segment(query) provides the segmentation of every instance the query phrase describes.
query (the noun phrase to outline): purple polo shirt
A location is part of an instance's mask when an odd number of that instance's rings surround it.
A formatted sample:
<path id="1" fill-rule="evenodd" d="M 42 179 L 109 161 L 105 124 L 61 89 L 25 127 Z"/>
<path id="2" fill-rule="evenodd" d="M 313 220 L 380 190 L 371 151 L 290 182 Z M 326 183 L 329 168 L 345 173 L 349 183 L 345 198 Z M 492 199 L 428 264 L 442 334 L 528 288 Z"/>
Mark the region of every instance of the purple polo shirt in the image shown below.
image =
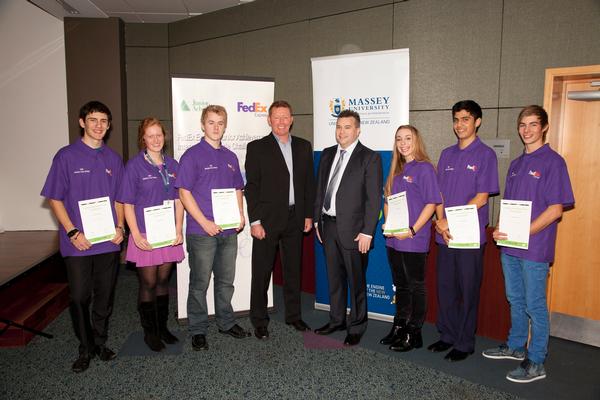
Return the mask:
<path id="1" fill-rule="evenodd" d="M 186 150 L 181 159 L 175 187 L 185 189 L 191 192 L 201 211 L 207 219 L 214 220 L 212 208 L 211 189 L 235 188 L 237 190 L 243 190 L 244 184 L 237 157 L 233 152 L 223 146 L 218 149 L 213 148 L 203 137 L 200 142 Z M 186 233 L 207 236 L 207 234 L 188 212 L 187 217 Z M 230 235 L 235 233 L 235 229 L 224 230 L 223 235 Z"/>
<path id="2" fill-rule="evenodd" d="M 432 164 L 428 162 L 418 162 L 414 160 L 404 165 L 403 173 L 394 177 L 392 185 L 392 193 L 395 194 L 406 190 L 409 215 L 409 225 L 413 226 L 416 222 L 426 204 L 440 204 L 442 201 L 434 168 Z M 386 246 L 393 248 L 398 251 L 423 253 L 429 251 L 429 245 L 431 234 L 431 218 L 426 223 L 412 239 L 399 240 L 394 238 L 386 238 Z"/>
<path id="3" fill-rule="evenodd" d="M 499 188 L 497 158 L 495 152 L 481 141 L 478 136 L 474 141 L 464 149 L 460 149 L 458 144 L 454 145 L 443 150 L 440 156 L 437 168 L 438 181 L 443 198 L 444 207 L 449 207 L 465 205 L 478 193 L 484 193 L 495 194 L 499 193 Z M 485 229 L 489 221 L 488 203 L 478 209 L 478 214 L 480 230 L 480 242 L 483 246 L 486 241 Z M 440 234 L 436 233 L 436 243 L 441 244 L 446 244 Z"/>
<path id="4" fill-rule="evenodd" d="M 162 205 L 165 200 L 171 200 L 178 199 L 178 192 L 174 185 L 178 170 L 178 163 L 173 159 L 165 155 L 165 161 L 169 180 L 169 184 L 166 188 L 159 171 L 158 167 L 151 164 L 145 158 L 144 151 L 140 151 L 133 159 L 129 160 L 126 166 L 123 181 L 117 196 L 117 201 L 128 204 L 134 205 L 136 221 L 140 232 L 145 233 L 144 207 L 149 207 Z"/>
<path id="5" fill-rule="evenodd" d="M 59 150 L 54 158 L 44 186 L 40 194 L 47 198 L 62 201 L 69 217 L 76 228 L 83 232 L 83 228 L 79 209 L 78 201 L 108 196 L 110 198 L 114 222 L 116 226 L 116 212 L 114 208 L 114 201 L 123 176 L 123 163 L 121 157 L 115 152 L 104 144 L 98 149 L 94 149 L 85 144 L 81 139 Z M 61 254 L 65 257 L 74 256 L 86 256 L 111 252 L 120 251 L 120 246 L 109 241 L 92 245 L 90 249 L 83 251 L 77 250 L 71 243 L 62 227 L 59 232 Z"/>
<path id="6" fill-rule="evenodd" d="M 566 164 L 563 158 L 546 144 L 532 153 L 524 153 L 511 162 L 507 174 L 504 198 L 511 200 L 527 200 L 532 201 L 532 212 L 531 217 L 532 221 L 551 205 L 560 204 L 567 206 L 573 205 L 575 201 Z M 555 243 L 558 220 L 555 220 L 543 230 L 534 235 L 530 235 L 529 250 L 502 247 L 501 251 L 506 254 L 532 261 L 549 263 L 554 261 Z"/>

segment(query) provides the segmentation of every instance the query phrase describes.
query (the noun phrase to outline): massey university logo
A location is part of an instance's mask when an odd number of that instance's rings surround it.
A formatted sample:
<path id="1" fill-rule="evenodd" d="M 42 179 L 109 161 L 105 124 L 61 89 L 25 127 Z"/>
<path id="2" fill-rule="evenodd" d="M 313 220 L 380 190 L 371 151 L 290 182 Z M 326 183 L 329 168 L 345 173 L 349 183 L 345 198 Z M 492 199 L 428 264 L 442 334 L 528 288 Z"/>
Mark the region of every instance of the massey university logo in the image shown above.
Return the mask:
<path id="1" fill-rule="evenodd" d="M 207 101 L 201 100 L 192 99 L 191 102 L 184 100 L 181 101 L 180 105 L 181 111 L 189 112 L 190 111 L 200 111 L 204 108 L 210 104 Z"/>
<path id="2" fill-rule="evenodd" d="M 343 98 L 335 98 L 330 100 L 329 104 L 329 108 L 331 116 L 335 118 L 339 116 L 340 112 L 346 109 L 346 100 Z"/>

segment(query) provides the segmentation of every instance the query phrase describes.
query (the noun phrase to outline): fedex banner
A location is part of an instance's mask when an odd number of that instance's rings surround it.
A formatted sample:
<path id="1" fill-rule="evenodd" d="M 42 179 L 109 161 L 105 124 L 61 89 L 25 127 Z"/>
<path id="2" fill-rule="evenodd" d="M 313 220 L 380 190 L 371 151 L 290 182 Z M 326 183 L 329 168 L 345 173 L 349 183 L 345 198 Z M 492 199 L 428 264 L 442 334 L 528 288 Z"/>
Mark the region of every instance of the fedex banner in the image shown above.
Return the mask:
<path id="1" fill-rule="evenodd" d="M 345 109 L 350 109 L 359 113 L 361 118 L 361 132 L 358 140 L 365 145 L 381 154 L 385 181 L 389 169 L 396 128 L 409 122 L 409 49 L 394 50 L 314 58 L 312 62 L 315 168 L 318 164 L 322 150 L 336 144 L 335 135 L 335 126 L 338 114 Z M 367 272 L 367 303 L 370 317 L 392 321 L 395 311 L 394 289 L 387 259 L 384 236 L 380 233 L 383 220 L 381 216 L 374 238 L 375 246 L 369 253 L 369 260 Z M 315 307 L 319 309 L 329 309 L 328 281 L 322 244 L 315 240 L 316 284 Z"/>
<path id="2" fill-rule="evenodd" d="M 244 167 L 247 142 L 266 136 L 270 131 L 267 121 L 268 106 L 273 102 L 274 90 L 274 80 L 265 78 L 221 77 L 187 77 L 173 76 L 171 80 L 172 94 L 174 158 L 178 160 L 188 148 L 198 143 L 203 136 L 200 125 L 201 111 L 210 104 L 221 105 L 228 111 L 227 127 L 221 143 L 231 150 L 237 155 L 245 182 L 245 171 Z M 252 239 L 250 235 L 249 224 L 247 220 L 246 227 L 238 236 L 238 250 L 236 264 L 235 289 L 232 301 L 234 312 L 249 310 L 250 296 Z M 189 275 L 188 254 L 185 259 L 177 267 L 178 319 L 187 319 L 187 301 L 189 285 Z M 207 292 L 209 314 L 214 314 L 213 284 L 212 279 Z M 268 307 L 273 307 L 272 289 L 270 287 Z M 248 214 L 245 208 L 246 220 Z"/>

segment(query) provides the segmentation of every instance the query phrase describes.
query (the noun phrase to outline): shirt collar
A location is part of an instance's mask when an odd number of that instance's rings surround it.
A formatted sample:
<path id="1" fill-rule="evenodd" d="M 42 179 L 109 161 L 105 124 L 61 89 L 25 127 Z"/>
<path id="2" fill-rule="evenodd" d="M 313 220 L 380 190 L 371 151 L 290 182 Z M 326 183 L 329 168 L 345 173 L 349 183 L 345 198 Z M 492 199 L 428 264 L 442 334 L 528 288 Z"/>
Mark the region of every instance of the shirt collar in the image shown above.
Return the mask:
<path id="1" fill-rule="evenodd" d="M 290 144 L 292 143 L 292 136 L 289 132 L 288 135 L 288 141 L 285 143 L 283 143 L 279 137 L 272 132 L 272 136 L 273 136 L 280 146 Z"/>
<path id="2" fill-rule="evenodd" d="M 345 149 L 346 153 L 348 156 L 352 154 L 357 145 L 359 141 L 358 139 L 350 145 Z M 337 148 L 336 152 L 337 150 L 338 154 L 342 149 L 340 145 L 338 143 Z"/>

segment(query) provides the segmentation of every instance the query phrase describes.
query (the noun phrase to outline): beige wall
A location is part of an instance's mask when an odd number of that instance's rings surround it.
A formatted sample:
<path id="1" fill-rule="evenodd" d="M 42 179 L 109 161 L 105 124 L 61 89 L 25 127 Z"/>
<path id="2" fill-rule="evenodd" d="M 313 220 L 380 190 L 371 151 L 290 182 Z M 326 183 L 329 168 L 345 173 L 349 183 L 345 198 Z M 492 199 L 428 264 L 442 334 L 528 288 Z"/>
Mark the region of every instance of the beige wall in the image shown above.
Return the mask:
<path id="1" fill-rule="evenodd" d="M 128 98 L 130 141 L 139 120 L 149 113 L 170 122 L 169 73 L 184 73 L 275 77 L 276 82 L 275 97 L 288 99 L 296 109 L 294 133 L 312 140 L 312 99 L 310 57 L 401 48 L 409 48 L 411 60 L 410 121 L 424 132 L 431 157 L 436 161 L 442 148 L 455 142 L 451 127 L 450 108 L 457 100 L 471 98 L 479 102 L 484 110 L 481 138 L 511 139 L 511 159 L 523 149 L 515 130 L 515 119 L 520 107 L 533 103 L 542 103 L 545 68 L 577 65 L 600 64 L 600 2 L 596 0 L 417 0 L 401 1 L 379 0 L 257 0 L 256 2 L 170 24 L 126 24 Z M 499 160 L 500 178 L 503 186 L 509 160 Z M 497 214 L 497 196 L 491 213 Z"/>
<path id="2" fill-rule="evenodd" d="M 0 120 L 2 124 L 0 154 L 0 226 L 7 230 L 34 230 L 55 229 L 56 225 L 40 193 L 53 156 L 58 149 L 68 143 L 66 83 L 63 26 L 62 22 L 27 2 L 19 0 L 2 0 L 0 4 L 0 87 Z"/>

